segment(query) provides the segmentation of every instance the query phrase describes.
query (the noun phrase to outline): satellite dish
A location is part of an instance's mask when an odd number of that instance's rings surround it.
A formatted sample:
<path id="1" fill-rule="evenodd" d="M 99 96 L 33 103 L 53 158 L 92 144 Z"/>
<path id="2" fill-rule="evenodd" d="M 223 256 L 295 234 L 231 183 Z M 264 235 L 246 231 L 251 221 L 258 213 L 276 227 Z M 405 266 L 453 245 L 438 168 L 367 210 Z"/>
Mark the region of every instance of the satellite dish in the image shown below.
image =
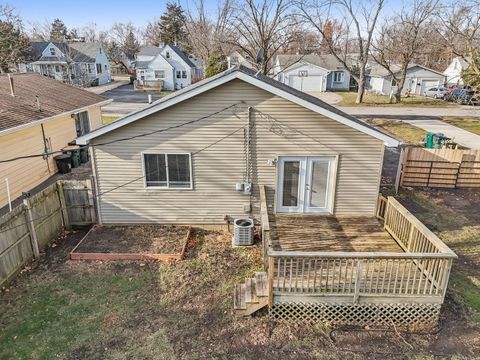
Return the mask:
<path id="1" fill-rule="evenodd" d="M 256 63 L 259 64 L 263 64 L 264 60 L 265 51 L 264 48 L 260 48 L 257 54 L 256 59 Z"/>

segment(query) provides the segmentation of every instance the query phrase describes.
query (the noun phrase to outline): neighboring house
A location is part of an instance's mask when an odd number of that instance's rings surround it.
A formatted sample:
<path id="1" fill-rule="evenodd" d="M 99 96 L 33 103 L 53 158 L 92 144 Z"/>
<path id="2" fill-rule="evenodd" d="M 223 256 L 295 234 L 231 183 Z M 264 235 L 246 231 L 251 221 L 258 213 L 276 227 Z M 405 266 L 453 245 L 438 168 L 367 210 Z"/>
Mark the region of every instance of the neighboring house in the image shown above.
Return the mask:
<path id="1" fill-rule="evenodd" d="M 277 55 L 274 61 L 273 74 L 275 79 L 296 89 L 305 92 L 343 91 L 348 91 L 350 88 L 350 83 L 351 79 L 350 74 L 338 60 L 332 55 L 322 55 L 311 54 L 307 55 Z"/>
<path id="2" fill-rule="evenodd" d="M 445 82 L 445 76 L 441 73 L 418 64 L 411 64 L 408 68 L 404 86 L 402 90 L 402 95 L 410 94 L 423 96 L 426 90 L 433 87 L 443 86 Z M 390 95 L 392 91 L 395 91 L 396 84 L 387 70 L 378 64 L 371 69 L 367 78 L 367 90 L 370 92 L 383 95 Z M 391 67 L 394 73 L 398 74 L 400 70 L 400 65 L 392 65 Z"/>
<path id="3" fill-rule="evenodd" d="M 106 194 L 99 198 L 99 214 L 103 223 L 194 223 L 216 224 L 224 222 L 224 214 L 239 218 L 249 213 L 252 203 L 254 214 L 258 214 L 258 183 L 264 183 L 271 189 L 270 200 L 276 212 L 318 212 L 339 215 L 374 215 L 383 158 L 384 143 L 395 146 L 398 142 L 365 123 L 340 111 L 316 98 L 248 69 L 233 68 L 162 99 L 151 106 L 77 139 L 78 144 L 91 144 L 94 149 L 96 181 L 100 192 Z M 310 203 L 293 205 L 292 188 L 287 188 L 290 174 L 277 173 L 279 167 L 296 171 L 289 164 L 291 156 L 307 161 L 318 157 L 328 165 L 329 173 L 319 173 L 319 186 L 329 184 L 326 188 L 318 189 L 318 196 L 323 199 L 316 205 Z M 250 182 L 254 182 L 254 197 L 247 196 L 235 190 L 235 183 L 245 181 L 245 146 L 244 131 L 238 131 L 230 138 L 232 131 L 248 123 L 248 107 L 251 107 L 251 121 L 255 121 L 254 148 L 250 151 L 256 155 Z M 99 143 L 108 142 L 138 134 L 153 133 L 139 139 L 95 147 Z M 198 118 L 203 120 L 177 130 L 156 132 L 167 127 L 179 125 Z M 108 191 L 127 181 L 132 182 L 118 191 Z M 361 194 L 357 180 L 361 178 Z"/>
<path id="4" fill-rule="evenodd" d="M 34 73 L 13 73 L 9 79 L 7 74 L 0 75 L 0 147 L 1 151 L 0 160 L 5 160 L 13 158 L 48 152 L 58 151 L 80 136 L 101 126 L 101 106 L 112 101 L 101 96 L 51 79 Z M 7 204 L 8 198 L 5 179 L 9 179 L 10 195 L 12 200 L 20 196 L 23 192 L 29 191 L 56 173 L 55 154 L 17 160 L 12 162 L 0 163 L 0 208 Z"/>
<path id="5" fill-rule="evenodd" d="M 164 90 L 176 90 L 186 87 L 199 80 L 203 72 L 194 62 L 177 47 L 172 45 L 166 45 L 159 47 L 142 47 L 136 57 L 136 78 L 139 85 L 149 87 L 147 86 L 155 87 L 161 83 Z"/>
<path id="6" fill-rule="evenodd" d="M 251 61 L 248 61 L 241 53 L 237 51 L 233 51 L 230 55 L 227 56 L 227 68 L 229 69 L 236 66 L 243 66 L 248 68 L 252 68 L 254 67 Z"/>
<path id="7" fill-rule="evenodd" d="M 34 72 L 59 80 L 85 87 L 93 85 L 102 85 L 111 81 L 111 73 L 109 61 L 101 44 L 97 43 L 75 42 L 68 43 L 64 42 L 55 42 L 42 41 L 38 42 L 31 42 L 29 49 L 25 55 L 27 60 L 16 64 L 17 72 Z"/>
<path id="8" fill-rule="evenodd" d="M 457 85 L 464 85 L 463 80 L 461 76 L 462 75 L 462 71 L 468 68 L 470 59 L 469 57 L 455 57 L 443 73 L 446 78 L 446 83 L 448 86 Z"/>

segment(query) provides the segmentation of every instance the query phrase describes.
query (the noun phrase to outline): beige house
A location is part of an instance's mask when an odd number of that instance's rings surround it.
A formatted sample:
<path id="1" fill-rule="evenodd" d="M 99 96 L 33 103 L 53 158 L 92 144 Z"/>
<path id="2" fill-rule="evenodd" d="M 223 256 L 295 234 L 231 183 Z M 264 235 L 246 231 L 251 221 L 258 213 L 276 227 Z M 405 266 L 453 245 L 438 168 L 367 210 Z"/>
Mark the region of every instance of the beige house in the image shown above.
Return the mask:
<path id="1" fill-rule="evenodd" d="M 100 195 L 98 201 L 100 217 L 103 223 L 156 223 L 223 224 L 225 215 L 233 218 L 259 214 L 258 184 L 266 184 L 270 211 L 278 213 L 305 213 L 373 216 L 376 206 L 385 144 L 396 146 L 397 141 L 365 123 L 340 111 L 316 98 L 242 67 L 234 68 L 175 93 L 138 112 L 132 114 L 77 139 L 78 144 L 90 144 L 94 155 L 93 169 Z"/>
<path id="2" fill-rule="evenodd" d="M 29 191 L 49 178 L 57 172 L 54 156 L 58 155 L 58 151 L 80 136 L 101 126 L 101 106 L 111 101 L 103 97 L 78 88 L 73 87 L 35 73 L 8 74 L 0 75 L 0 208 L 8 204 L 9 193 L 12 201 L 20 196 L 24 192 Z M 16 158 L 21 158 L 13 161 L 6 161 Z"/>

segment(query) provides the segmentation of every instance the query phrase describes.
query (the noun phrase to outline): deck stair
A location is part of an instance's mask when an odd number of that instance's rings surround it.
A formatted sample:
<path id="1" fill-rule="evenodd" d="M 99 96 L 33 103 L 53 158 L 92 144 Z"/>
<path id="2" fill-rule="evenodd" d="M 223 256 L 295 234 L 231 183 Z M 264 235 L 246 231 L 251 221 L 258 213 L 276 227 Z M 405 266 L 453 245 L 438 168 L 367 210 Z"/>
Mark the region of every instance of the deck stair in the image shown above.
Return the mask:
<path id="1" fill-rule="evenodd" d="M 268 278 L 266 272 L 256 272 L 254 278 L 246 278 L 245 283 L 236 285 L 234 295 L 234 310 L 236 315 L 241 316 L 248 316 L 253 314 L 268 305 Z"/>

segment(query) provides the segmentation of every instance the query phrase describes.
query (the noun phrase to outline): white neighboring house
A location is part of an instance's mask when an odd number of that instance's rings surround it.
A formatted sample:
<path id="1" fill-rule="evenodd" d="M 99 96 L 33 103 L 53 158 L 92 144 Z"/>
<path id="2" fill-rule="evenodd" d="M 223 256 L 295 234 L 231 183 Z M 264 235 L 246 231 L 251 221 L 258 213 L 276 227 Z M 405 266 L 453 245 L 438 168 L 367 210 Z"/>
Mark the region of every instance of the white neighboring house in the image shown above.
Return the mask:
<path id="1" fill-rule="evenodd" d="M 443 86 L 445 82 L 445 76 L 441 73 L 421 65 L 415 64 L 408 65 L 408 67 L 404 86 L 401 93 L 403 95 L 410 94 L 423 96 L 426 90 L 433 87 Z M 395 91 L 396 85 L 389 72 L 385 68 L 378 64 L 372 68 L 367 78 L 367 90 L 370 92 L 383 95 L 390 95 L 392 91 Z M 393 64 L 391 67 L 395 74 L 399 73 L 400 69 L 400 65 Z"/>
<path id="2" fill-rule="evenodd" d="M 254 68 L 253 64 L 244 57 L 241 53 L 237 51 L 233 51 L 228 57 L 227 55 L 227 68 L 229 69 L 235 66 L 244 66 L 248 68 Z"/>
<path id="3" fill-rule="evenodd" d="M 171 45 L 166 45 L 159 47 L 142 47 L 136 57 L 136 77 L 138 84 L 142 86 L 149 85 L 149 82 L 154 83 L 159 80 L 163 81 L 163 90 L 175 90 L 183 88 L 201 79 L 202 69 L 197 67 L 178 47 Z"/>
<path id="4" fill-rule="evenodd" d="M 464 85 L 463 80 L 461 76 L 462 71 L 468 68 L 471 60 L 470 57 L 455 57 L 443 73 L 445 76 L 447 85 L 451 86 L 452 85 Z"/>
<path id="5" fill-rule="evenodd" d="M 305 92 L 345 91 L 349 91 L 351 78 L 350 74 L 340 62 L 332 55 L 320 55 L 311 54 L 307 55 L 277 55 L 274 60 L 273 75 L 275 79 L 296 89 Z"/>
<path id="6" fill-rule="evenodd" d="M 64 42 L 55 42 L 42 41 L 38 42 L 31 42 L 28 50 L 26 56 L 27 61 L 15 64 L 18 72 L 35 72 L 55 79 L 82 86 L 89 86 L 95 84 L 102 85 L 111 82 L 111 70 L 109 61 L 101 44 L 99 43 L 75 42 L 68 43 Z"/>

